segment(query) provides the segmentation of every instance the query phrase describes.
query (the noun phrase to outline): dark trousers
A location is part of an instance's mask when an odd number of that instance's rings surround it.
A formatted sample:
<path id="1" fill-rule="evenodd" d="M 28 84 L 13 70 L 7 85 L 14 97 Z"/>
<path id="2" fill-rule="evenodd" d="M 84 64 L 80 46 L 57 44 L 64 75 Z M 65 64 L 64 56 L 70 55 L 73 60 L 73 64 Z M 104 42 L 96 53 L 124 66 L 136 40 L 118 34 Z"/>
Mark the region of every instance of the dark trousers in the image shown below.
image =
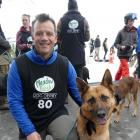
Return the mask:
<path id="1" fill-rule="evenodd" d="M 52 136 L 53 138 L 53 140 L 78 140 L 77 131 L 76 132 L 75 121 L 76 121 L 73 117 L 72 115 L 63 115 L 59 117 L 52 121 L 48 127 L 49 128 L 47 128 L 41 132 L 39 133 L 41 137 L 42 140 L 46 140 L 46 135 L 48 134 Z M 20 137 L 19 140 L 28 140 L 24 137 L 25 138 L 21 137 Z"/>
<path id="2" fill-rule="evenodd" d="M 82 78 L 83 76 L 83 66 L 81 65 L 74 65 L 74 67 L 78 77 Z"/>

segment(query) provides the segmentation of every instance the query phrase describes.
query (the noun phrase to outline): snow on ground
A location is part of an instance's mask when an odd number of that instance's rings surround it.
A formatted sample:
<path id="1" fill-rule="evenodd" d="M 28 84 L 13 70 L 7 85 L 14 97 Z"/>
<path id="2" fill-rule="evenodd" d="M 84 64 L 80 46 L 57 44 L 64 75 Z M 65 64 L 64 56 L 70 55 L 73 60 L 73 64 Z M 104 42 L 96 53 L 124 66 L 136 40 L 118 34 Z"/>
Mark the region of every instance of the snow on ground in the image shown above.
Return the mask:
<path id="1" fill-rule="evenodd" d="M 101 82 L 103 76 L 106 69 L 108 68 L 111 72 L 111 73 L 114 81 L 115 75 L 119 67 L 119 66 L 120 63 L 118 58 L 115 53 L 115 57 L 114 62 L 113 64 L 108 62 L 95 62 L 93 57 L 89 57 L 89 49 L 87 46 L 85 50 L 86 52 L 86 66 L 89 70 L 90 78 L 88 81 L 89 83 L 96 82 Z M 104 55 L 104 53 L 102 49 L 101 48 L 100 55 L 100 59 L 102 59 Z M 130 74 L 132 77 L 132 74 L 134 70 L 134 66 L 132 67 L 130 67 Z M 108 59 L 108 54 L 107 57 Z"/>

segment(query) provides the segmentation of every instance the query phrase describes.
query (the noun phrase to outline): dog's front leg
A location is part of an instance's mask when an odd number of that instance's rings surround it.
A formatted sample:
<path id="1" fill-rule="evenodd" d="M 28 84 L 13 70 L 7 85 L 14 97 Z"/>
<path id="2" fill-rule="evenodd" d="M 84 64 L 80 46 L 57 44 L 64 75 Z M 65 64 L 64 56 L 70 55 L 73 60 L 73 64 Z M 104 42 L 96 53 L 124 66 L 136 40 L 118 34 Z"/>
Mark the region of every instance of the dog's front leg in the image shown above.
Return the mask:
<path id="1" fill-rule="evenodd" d="M 137 116 L 138 108 L 138 104 L 137 93 L 133 95 L 134 108 L 134 110 L 131 115 L 133 116 L 131 117 L 136 117 Z"/>
<path id="2" fill-rule="evenodd" d="M 126 99 L 122 99 L 122 100 L 119 105 L 118 105 L 116 114 L 114 122 L 117 123 L 121 122 L 120 121 L 121 115 L 124 108 L 125 100 Z"/>
<path id="3" fill-rule="evenodd" d="M 132 97 L 130 93 L 127 94 L 127 98 L 128 104 L 124 106 L 127 108 L 131 107 L 130 106 L 131 100 L 132 102 Z"/>

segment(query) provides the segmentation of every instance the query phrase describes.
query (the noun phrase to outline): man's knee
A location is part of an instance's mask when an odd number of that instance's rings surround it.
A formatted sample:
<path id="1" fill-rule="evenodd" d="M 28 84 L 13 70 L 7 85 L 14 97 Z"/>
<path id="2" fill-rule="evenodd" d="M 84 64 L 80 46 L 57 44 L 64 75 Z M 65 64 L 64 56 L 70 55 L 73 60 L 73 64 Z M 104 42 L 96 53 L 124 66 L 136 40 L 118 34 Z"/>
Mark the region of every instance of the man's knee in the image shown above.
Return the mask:
<path id="1" fill-rule="evenodd" d="M 71 139 L 77 140 L 77 138 L 78 140 L 76 131 L 75 126 L 75 121 L 72 117 L 67 115 L 62 115 L 64 116 L 61 116 L 53 121 L 49 126 L 49 131 L 51 135 L 52 135 L 55 140 L 63 140 L 67 139 L 68 140 L 73 140 Z"/>

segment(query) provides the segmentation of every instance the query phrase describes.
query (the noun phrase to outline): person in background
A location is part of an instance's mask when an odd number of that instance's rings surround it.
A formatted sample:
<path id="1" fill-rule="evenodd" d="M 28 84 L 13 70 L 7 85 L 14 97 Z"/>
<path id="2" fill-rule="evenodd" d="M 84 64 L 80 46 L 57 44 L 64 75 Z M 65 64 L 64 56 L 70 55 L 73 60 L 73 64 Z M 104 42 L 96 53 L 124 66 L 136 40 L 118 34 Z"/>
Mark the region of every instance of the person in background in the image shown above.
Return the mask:
<path id="1" fill-rule="evenodd" d="M 1 95 L 3 91 L 2 89 L 4 85 L 3 84 L 3 80 L 2 82 L 3 76 L 4 78 L 7 73 L 9 68 L 9 63 L 7 59 L 5 59 L 6 54 L 7 56 L 7 51 L 8 53 L 11 49 L 11 47 L 9 43 L 6 39 L 3 31 L 1 27 L 1 24 L 0 27 L 0 76 L 1 82 L 0 87 L 1 91 L 0 89 Z M 0 96 L 0 110 L 4 110 L 9 108 L 8 107 L 6 96 L 6 93 Z M 0 7 L 1 9 L 2 1 L 2 0 L 0 0 Z"/>
<path id="2" fill-rule="evenodd" d="M 101 43 L 99 35 L 98 34 L 95 40 L 95 51 L 94 60 L 96 61 L 100 61 L 99 54 L 100 49 L 101 45 Z"/>
<path id="3" fill-rule="evenodd" d="M 19 28 L 21 29 L 17 32 L 16 39 L 16 56 L 23 54 L 31 50 L 33 41 L 32 40 L 31 30 L 30 21 L 30 15 L 27 14 L 23 14 L 22 17 L 22 23 L 23 25 Z"/>
<path id="4" fill-rule="evenodd" d="M 1 27 L 1 24 L 0 26 L 0 55 L 4 53 L 6 51 L 12 50 L 11 49 L 11 47 L 8 41 L 7 41 L 3 31 Z M 2 1 L 2 0 L 0 0 L 0 7 L 1 9 Z M 0 63 L 0 65 L 1 65 L 1 64 Z M 0 69 L 0 71 L 1 71 L 1 70 Z"/>
<path id="5" fill-rule="evenodd" d="M 125 15 L 124 20 L 125 26 L 119 31 L 115 41 L 114 45 L 117 49 L 117 55 L 120 60 L 120 65 L 118 70 L 115 76 L 115 80 L 119 80 L 120 78 L 129 76 L 129 67 L 128 63 L 129 59 L 132 55 L 133 54 L 133 50 L 137 47 L 137 43 L 138 39 L 137 30 L 134 26 L 134 20 L 138 19 L 137 18 L 136 14 L 134 13 L 129 13 Z"/>
<path id="6" fill-rule="evenodd" d="M 75 128 L 71 131 L 73 125 L 75 121 L 72 117 L 72 115 L 69 115 L 68 110 L 65 106 L 65 101 L 68 97 L 68 93 L 79 106 L 81 106 L 82 102 L 78 88 L 77 89 L 76 78 L 77 76 L 74 68 L 70 62 L 67 58 L 57 53 L 53 48 L 57 40 L 57 33 L 55 23 L 53 19 L 48 15 L 43 13 L 36 16 L 36 17 L 32 24 L 32 33 L 34 41 L 34 46 L 32 50 L 16 58 L 12 63 L 9 71 L 8 78 L 7 87 L 8 101 L 10 110 L 16 121 L 22 133 L 20 136 L 19 140 L 45 140 L 46 135 L 49 134 L 56 140 L 63 140 L 66 138 L 69 140 L 78 140 Z"/>
<path id="7" fill-rule="evenodd" d="M 109 57 L 109 63 L 112 64 L 114 63 L 114 59 L 115 51 L 113 45 L 111 48 L 110 46 Z"/>
<path id="8" fill-rule="evenodd" d="M 82 71 L 83 65 L 84 67 L 86 63 L 85 60 L 85 42 L 90 40 L 90 35 L 89 26 L 87 20 L 81 14 L 78 10 L 78 6 L 76 0 L 69 0 L 68 5 L 68 10 L 59 21 L 57 26 L 58 36 L 59 47 L 58 48 L 58 52 L 63 55 L 67 57 L 73 65 L 77 73 L 77 76 L 82 78 Z"/>
<path id="9" fill-rule="evenodd" d="M 106 61 L 106 57 L 108 50 L 107 42 L 107 38 L 105 38 L 103 42 L 104 55 L 104 56 L 103 60 Z"/>
<path id="10" fill-rule="evenodd" d="M 90 53 L 90 57 L 93 57 L 92 52 L 93 54 L 94 48 L 94 40 L 95 39 L 91 38 L 89 43 Z"/>
<path id="11" fill-rule="evenodd" d="M 140 82 L 140 24 L 138 28 L 137 27 L 138 39 L 138 44 L 136 49 L 137 57 L 137 68 L 136 73 L 137 71 L 137 77 Z"/>

